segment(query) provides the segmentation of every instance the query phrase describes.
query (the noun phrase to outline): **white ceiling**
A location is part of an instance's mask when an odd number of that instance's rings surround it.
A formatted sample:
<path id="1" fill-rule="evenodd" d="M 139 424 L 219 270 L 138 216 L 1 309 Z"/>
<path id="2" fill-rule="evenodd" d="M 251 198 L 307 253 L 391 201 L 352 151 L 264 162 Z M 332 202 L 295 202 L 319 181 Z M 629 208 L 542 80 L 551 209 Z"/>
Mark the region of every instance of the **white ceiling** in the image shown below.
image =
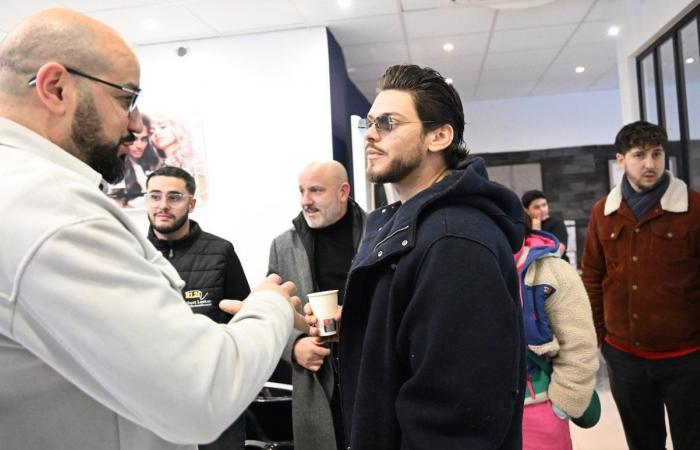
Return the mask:
<path id="1" fill-rule="evenodd" d="M 82 11 L 116 28 L 136 45 L 323 25 L 327 25 L 343 49 L 350 77 L 371 102 L 375 94 L 376 80 L 388 65 L 407 62 L 431 66 L 453 80 L 464 101 L 609 89 L 617 88 L 615 38 L 607 35 L 607 31 L 624 13 L 624 0 L 556 0 L 544 6 L 515 10 L 498 10 L 483 6 L 459 6 L 448 0 L 352 0 L 349 9 L 340 8 L 336 0 L 3 0 L 0 22 L 0 37 L 22 18 L 41 8 L 63 6 Z M 149 31 L 143 24 L 146 19 L 157 22 L 157 28 Z M 449 54 L 441 48 L 447 41 L 455 46 Z M 573 70 L 577 66 L 585 66 L 585 72 L 578 74 Z"/>

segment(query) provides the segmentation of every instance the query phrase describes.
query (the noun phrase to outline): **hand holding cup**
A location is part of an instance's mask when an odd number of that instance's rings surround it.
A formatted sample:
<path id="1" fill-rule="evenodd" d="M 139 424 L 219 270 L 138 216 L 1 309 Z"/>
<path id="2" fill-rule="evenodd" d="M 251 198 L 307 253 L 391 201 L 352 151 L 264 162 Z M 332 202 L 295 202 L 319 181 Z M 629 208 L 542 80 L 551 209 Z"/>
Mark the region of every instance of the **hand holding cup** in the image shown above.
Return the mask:
<path id="1" fill-rule="evenodd" d="M 337 334 L 339 329 L 342 312 L 342 308 L 337 305 L 337 290 L 309 294 L 309 303 L 305 306 L 304 310 L 306 314 L 305 320 L 309 327 L 309 335 L 317 337 L 318 342 L 337 342 L 338 338 Z"/>

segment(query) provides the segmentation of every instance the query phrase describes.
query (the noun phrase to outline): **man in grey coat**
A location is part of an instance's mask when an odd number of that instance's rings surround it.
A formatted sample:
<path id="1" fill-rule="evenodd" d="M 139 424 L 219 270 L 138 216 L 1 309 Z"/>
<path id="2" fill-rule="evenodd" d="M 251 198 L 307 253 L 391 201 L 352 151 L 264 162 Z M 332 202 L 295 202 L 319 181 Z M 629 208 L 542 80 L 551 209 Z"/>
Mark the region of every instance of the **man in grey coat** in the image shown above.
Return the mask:
<path id="1" fill-rule="evenodd" d="M 365 228 L 366 214 L 349 196 L 350 187 L 346 170 L 339 162 L 332 161 L 323 163 L 313 163 L 306 166 L 299 175 L 299 184 L 302 212 L 292 221 L 294 226 L 274 239 L 271 245 L 269 263 L 269 272 L 279 274 L 284 279 L 293 281 L 304 304 L 308 302 L 307 293 L 338 289 L 340 305 L 343 297 L 346 277 L 353 257 L 357 250 Z M 334 448 L 344 448 L 344 437 L 337 385 L 337 353 L 317 339 L 300 332 L 293 332 L 283 354 L 283 360 L 292 365 L 293 403 L 293 424 L 295 450 L 326 450 Z"/>

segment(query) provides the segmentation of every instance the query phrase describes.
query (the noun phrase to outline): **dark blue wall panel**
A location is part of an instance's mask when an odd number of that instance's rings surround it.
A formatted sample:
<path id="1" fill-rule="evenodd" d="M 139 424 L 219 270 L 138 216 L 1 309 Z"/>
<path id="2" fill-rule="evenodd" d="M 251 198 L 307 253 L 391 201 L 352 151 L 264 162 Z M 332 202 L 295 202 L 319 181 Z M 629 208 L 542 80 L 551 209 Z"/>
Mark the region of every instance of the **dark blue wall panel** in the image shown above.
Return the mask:
<path id="1" fill-rule="evenodd" d="M 330 31 L 327 31 L 328 39 L 331 108 L 332 132 L 333 158 L 343 164 L 347 169 L 350 179 L 353 180 L 352 150 L 350 122 L 350 116 L 354 114 L 365 118 L 369 110 L 370 103 L 348 77 L 344 57 L 340 47 Z"/>

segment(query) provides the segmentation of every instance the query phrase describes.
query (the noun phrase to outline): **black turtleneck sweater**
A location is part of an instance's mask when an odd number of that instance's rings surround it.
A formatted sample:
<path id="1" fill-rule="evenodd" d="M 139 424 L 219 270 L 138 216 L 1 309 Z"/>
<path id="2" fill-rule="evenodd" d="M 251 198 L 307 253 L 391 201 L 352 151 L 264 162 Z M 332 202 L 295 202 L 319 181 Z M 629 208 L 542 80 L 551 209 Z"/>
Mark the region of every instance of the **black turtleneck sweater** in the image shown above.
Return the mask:
<path id="1" fill-rule="evenodd" d="M 338 290 L 338 301 L 342 306 L 345 284 L 354 254 L 353 241 L 353 220 L 351 208 L 348 208 L 346 214 L 337 222 L 324 228 L 316 229 L 311 229 L 314 240 L 314 274 L 319 290 Z M 338 353 L 336 344 L 330 344 L 332 355 L 331 362 L 335 377 L 335 382 L 330 404 L 336 439 L 337 449 L 344 449 L 345 445 L 338 381 Z"/>
<path id="2" fill-rule="evenodd" d="M 349 207 L 346 214 L 337 222 L 324 228 L 311 230 L 315 238 L 314 253 L 314 260 L 315 278 L 320 290 L 339 290 L 339 304 L 342 304 L 345 283 L 354 254 L 353 243 L 352 213 Z"/>

